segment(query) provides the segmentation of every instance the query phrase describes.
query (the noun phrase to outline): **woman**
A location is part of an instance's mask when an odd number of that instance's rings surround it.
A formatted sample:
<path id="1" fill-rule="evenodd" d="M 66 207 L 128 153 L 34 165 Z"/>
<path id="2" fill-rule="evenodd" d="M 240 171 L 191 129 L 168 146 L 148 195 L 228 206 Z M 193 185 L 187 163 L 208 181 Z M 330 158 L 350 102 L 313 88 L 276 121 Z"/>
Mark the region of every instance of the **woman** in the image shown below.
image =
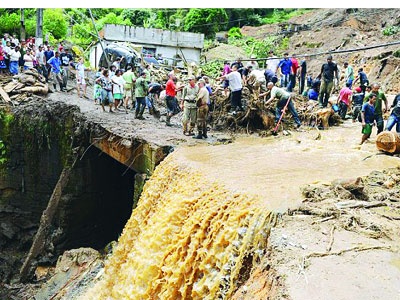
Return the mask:
<path id="1" fill-rule="evenodd" d="M 125 83 L 125 81 L 121 75 L 122 75 L 122 71 L 118 69 L 115 74 L 111 79 L 113 83 L 113 90 L 114 104 L 114 108 L 117 109 L 120 103 L 120 102 L 123 98 L 123 87 Z"/>
<path id="2" fill-rule="evenodd" d="M 106 103 L 106 99 L 108 99 L 109 105 L 109 112 L 113 114 L 112 105 L 114 101 L 112 91 L 112 81 L 110 77 L 109 76 L 109 72 L 106 68 L 103 72 L 101 77 L 97 79 L 96 80 L 95 82 L 100 84 L 102 89 L 101 92 L 102 95 L 101 100 L 102 98 L 101 104 L 103 111 L 105 111 L 104 104 Z"/>
<path id="3" fill-rule="evenodd" d="M 34 67 L 34 58 L 31 54 L 31 50 L 29 49 L 27 49 L 25 54 L 23 58 L 24 60 L 24 66 L 23 68 L 24 70 L 31 69 Z"/>
<path id="4" fill-rule="evenodd" d="M 16 46 L 15 49 L 11 50 L 10 55 L 10 67 L 9 67 L 11 75 L 17 75 L 19 71 L 19 58 L 21 57 L 20 48 L 19 46 Z"/>
<path id="5" fill-rule="evenodd" d="M 5 73 L 6 65 L 5 60 L 6 54 L 1 44 L 0 47 L 0 74 L 4 74 Z"/>

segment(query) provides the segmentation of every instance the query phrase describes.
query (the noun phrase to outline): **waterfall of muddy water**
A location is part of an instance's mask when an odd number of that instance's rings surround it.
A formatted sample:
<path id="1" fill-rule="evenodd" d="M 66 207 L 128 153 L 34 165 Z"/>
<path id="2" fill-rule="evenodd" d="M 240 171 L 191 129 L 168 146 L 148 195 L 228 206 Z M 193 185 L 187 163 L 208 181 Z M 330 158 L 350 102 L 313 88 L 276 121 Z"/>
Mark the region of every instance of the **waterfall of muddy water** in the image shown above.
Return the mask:
<path id="1" fill-rule="evenodd" d="M 304 184 L 365 175 L 373 170 L 380 170 L 398 165 L 398 158 L 377 154 L 373 141 L 358 147 L 360 126 L 350 125 L 350 128 L 338 128 L 323 132 L 316 139 L 316 131 L 294 135 L 290 138 L 277 139 L 242 138 L 229 145 L 188 147 L 178 149 L 163 161 L 146 184 L 137 208 L 133 212 L 111 257 L 106 263 L 105 272 L 100 281 L 80 299 L 228 299 L 236 287 L 244 258 L 249 257 L 254 261 L 264 253 L 270 228 L 275 224 L 275 211 L 283 211 L 301 202 L 301 192 L 299 188 Z"/>
<path id="2" fill-rule="evenodd" d="M 112 256 L 107 263 L 103 279 L 81 299 L 208 299 L 227 298 L 234 292 L 243 263 L 250 258 L 255 261 L 264 253 L 270 228 L 274 225 L 275 215 L 260 207 L 261 199 L 235 193 L 224 188 L 222 184 L 208 180 L 207 174 L 195 171 L 180 161 L 179 151 L 175 151 L 161 163 L 145 186 L 138 204 L 126 226 Z"/>

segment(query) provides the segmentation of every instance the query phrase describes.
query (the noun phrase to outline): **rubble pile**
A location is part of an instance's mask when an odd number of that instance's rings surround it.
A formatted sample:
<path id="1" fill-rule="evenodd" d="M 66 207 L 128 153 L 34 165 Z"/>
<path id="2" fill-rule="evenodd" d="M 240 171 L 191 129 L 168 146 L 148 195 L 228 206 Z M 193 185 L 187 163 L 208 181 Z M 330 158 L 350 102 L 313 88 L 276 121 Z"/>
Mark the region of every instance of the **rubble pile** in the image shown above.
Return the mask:
<path id="1" fill-rule="evenodd" d="M 17 75 L 13 76 L 5 76 L 0 78 L 0 102 L 13 105 L 13 106 L 21 104 L 21 103 L 40 99 L 48 93 L 49 89 L 45 79 L 36 69 L 28 69 L 30 70 L 25 70 L 21 73 Z"/>

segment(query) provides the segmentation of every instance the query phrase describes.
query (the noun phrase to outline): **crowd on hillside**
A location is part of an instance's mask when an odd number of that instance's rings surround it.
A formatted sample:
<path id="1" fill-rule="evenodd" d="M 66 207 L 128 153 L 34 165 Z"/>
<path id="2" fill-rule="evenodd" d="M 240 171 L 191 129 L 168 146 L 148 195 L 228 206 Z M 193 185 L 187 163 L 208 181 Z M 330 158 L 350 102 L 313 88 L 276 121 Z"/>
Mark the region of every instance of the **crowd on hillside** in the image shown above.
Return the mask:
<path id="1" fill-rule="evenodd" d="M 260 89 L 260 96 L 266 104 L 276 101 L 275 122 L 279 122 L 287 109 L 292 115 L 298 129 L 301 125 L 292 94 L 298 82 L 297 92 L 312 101 L 321 108 L 327 108 L 329 104 L 345 120 L 348 111 L 351 111 L 353 121 L 359 120 L 362 124 L 362 143 L 371 136 L 372 128 L 376 124 L 378 133 L 384 130 L 383 114 L 389 110 L 387 99 L 378 82 L 371 85 L 362 67 L 355 75 L 354 69 L 347 61 L 343 64 L 343 72 L 330 54 L 322 65 L 319 74 L 313 77 L 307 69 L 307 55 L 299 61 L 294 54 L 290 58 L 287 52 L 282 58 L 277 58 L 271 50 L 266 62 L 266 68 L 262 70 L 254 56 L 244 65 L 240 57 L 231 64 L 227 60 L 221 70 L 221 75 L 218 79 L 225 95 L 230 97 L 230 115 L 243 110 L 242 92 L 244 85 L 257 83 Z M 94 101 L 102 106 L 103 112 L 107 103 L 110 111 L 135 109 L 135 118 L 142 119 L 146 106 L 152 115 L 160 117 L 154 100 L 166 101 L 167 113 L 166 124 L 170 125 L 171 117 L 183 110 L 183 135 L 193 135 L 197 123 L 198 134 L 194 138 L 207 138 L 207 115 L 210 108 L 210 96 L 213 92 L 207 76 L 188 76 L 186 84 L 178 85 L 174 72 L 169 73 L 167 82 L 153 82 L 149 66 L 143 67 L 122 64 L 123 56 L 114 61 L 109 69 L 100 68 L 96 74 L 93 97 Z M 82 58 L 75 59 L 68 49 L 61 42 L 56 49 L 46 42 L 42 45 L 35 46 L 35 39 L 31 37 L 25 41 L 20 42 L 13 36 L 5 34 L 0 44 L 0 72 L 5 73 L 17 74 L 22 70 L 36 68 L 48 81 L 52 82 L 55 91 L 59 84 L 59 91 L 65 91 L 71 71 L 75 73 L 78 96 L 87 98 L 85 71 L 87 71 Z M 400 135 L 400 93 L 393 102 L 391 115 L 386 123 L 385 129 L 390 131 L 396 124 L 396 130 Z M 344 85 L 340 90 L 336 101 L 329 101 L 333 89 L 339 85 L 342 71 L 344 77 Z M 124 65 L 125 69 L 120 68 Z"/>

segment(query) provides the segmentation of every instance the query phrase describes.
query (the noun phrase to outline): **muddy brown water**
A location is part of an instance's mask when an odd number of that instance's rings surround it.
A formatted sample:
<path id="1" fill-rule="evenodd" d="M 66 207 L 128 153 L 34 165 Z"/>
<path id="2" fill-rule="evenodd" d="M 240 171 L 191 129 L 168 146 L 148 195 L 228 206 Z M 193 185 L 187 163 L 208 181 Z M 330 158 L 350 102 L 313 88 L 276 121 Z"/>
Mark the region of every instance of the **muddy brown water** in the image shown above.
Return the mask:
<path id="1" fill-rule="evenodd" d="M 336 179 L 349 179 L 365 175 L 374 170 L 381 170 L 399 165 L 400 158 L 380 154 L 375 146 L 376 127 L 369 142 L 361 146 L 359 144 L 361 137 L 361 125 L 347 120 L 342 127 L 334 127 L 324 131 L 319 131 L 312 129 L 301 132 L 293 132 L 289 138 L 273 137 L 262 139 L 255 137 L 243 137 L 238 139 L 232 144 L 212 146 L 183 147 L 174 153 L 184 163 L 189 165 L 207 175 L 208 178 L 222 183 L 230 189 L 242 193 L 262 196 L 263 201 L 259 204 L 270 210 L 283 211 L 299 203 L 302 199 L 300 187 L 306 184 L 321 182 L 329 182 Z"/>

